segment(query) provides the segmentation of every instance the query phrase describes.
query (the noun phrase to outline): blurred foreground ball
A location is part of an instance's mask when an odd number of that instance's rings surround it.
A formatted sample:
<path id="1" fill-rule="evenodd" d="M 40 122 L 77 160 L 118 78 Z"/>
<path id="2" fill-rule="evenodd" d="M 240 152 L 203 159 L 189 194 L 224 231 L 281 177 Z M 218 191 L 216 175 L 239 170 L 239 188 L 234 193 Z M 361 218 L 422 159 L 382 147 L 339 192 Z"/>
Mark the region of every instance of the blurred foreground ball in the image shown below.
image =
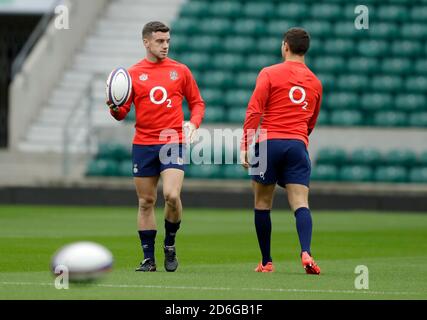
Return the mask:
<path id="1" fill-rule="evenodd" d="M 113 262 L 113 255 L 108 249 L 101 245 L 93 242 L 76 242 L 65 246 L 59 249 L 53 257 L 51 263 L 52 272 L 55 273 L 55 269 L 64 269 L 65 266 L 68 271 L 68 276 L 70 281 L 91 281 L 99 278 L 112 270 Z"/>

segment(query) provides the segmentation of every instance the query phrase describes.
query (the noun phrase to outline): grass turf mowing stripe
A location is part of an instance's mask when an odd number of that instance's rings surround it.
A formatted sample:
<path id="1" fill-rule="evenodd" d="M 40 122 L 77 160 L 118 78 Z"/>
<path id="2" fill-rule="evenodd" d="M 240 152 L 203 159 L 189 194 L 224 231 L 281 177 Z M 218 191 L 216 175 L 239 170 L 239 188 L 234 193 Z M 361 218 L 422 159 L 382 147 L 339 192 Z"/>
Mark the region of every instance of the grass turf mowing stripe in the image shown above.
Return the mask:
<path id="1" fill-rule="evenodd" d="M 424 295 L 420 292 L 396 292 L 361 290 L 323 290 L 317 289 L 317 290 L 286 288 L 287 289 L 279 288 L 249 288 L 205 287 L 183 286 L 171 286 L 149 285 L 139 285 L 117 284 L 91 284 L 82 286 L 93 287 L 118 288 L 130 288 L 153 289 L 176 290 L 190 290 L 195 291 L 199 290 L 202 291 L 206 290 L 211 291 L 252 291 L 275 292 L 287 292 L 310 293 L 326 293 L 355 294 L 388 295 Z M 50 283 L 20 282 L 0 282 L 0 285 L 13 286 L 54 286 L 54 284 Z"/>

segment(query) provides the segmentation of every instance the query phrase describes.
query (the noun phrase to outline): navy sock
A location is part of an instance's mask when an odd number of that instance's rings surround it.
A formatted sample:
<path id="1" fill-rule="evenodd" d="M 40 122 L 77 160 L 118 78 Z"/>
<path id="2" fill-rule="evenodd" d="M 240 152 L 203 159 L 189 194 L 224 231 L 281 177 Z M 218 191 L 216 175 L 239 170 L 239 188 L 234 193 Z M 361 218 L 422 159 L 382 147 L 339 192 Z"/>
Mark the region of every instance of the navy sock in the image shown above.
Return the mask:
<path id="1" fill-rule="evenodd" d="M 302 252 L 307 251 L 311 256 L 310 244 L 311 246 L 312 230 L 312 221 L 310 209 L 302 207 L 295 211 L 296 225 Z"/>
<path id="2" fill-rule="evenodd" d="M 271 225 L 270 210 L 261 210 L 255 209 L 255 223 L 256 231 L 260 249 L 262 254 L 262 264 L 265 266 L 267 263 L 273 261 L 270 254 L 271 234 L 272 227 Z"/>
<path id="3" fill-rule="evenodd" d="M 155 239 L 157 232 L 156 230 L 146 230 L 144 231 L 138 231 L 141 242 L 141 244 L 143 251 L 144 255 L 144 259 L 152 259 L 154 262 L 155 258 L 154 252 L 155 246 Z"/>
<path id="4" fill-rule="evenodd" d="M 175 243 L 175 238 L 176 234 L 180 227 L 180 221 L 176 223 L 172 223 L 165 219 L 165 238 L 164 245 L 167 246 L 173 246 Z"/>

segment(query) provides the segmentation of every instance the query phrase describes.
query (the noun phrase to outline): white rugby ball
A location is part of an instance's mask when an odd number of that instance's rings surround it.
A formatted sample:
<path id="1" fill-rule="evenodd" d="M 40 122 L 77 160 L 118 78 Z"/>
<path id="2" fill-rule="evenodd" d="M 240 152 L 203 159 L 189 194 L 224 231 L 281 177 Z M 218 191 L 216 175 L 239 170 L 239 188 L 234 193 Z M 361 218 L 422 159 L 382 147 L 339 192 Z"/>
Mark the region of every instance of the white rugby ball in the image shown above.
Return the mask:
<path id="1" fill-rule="evenodd" d="M 120 67 L 113 70 L 110 74 L 107 80 L 106 85 L 106 95 L 107 101 L 117 106 L 121 106 L 128 101 L 132 91 L 132 80 L 130 75 L 125 68 Z"/>
<path id="2" fill-rule="evenodd" d="M 113 265 L 113 255 L 108 249 L 101 245 L 93 242 L 75 242 L 60 248 L 53 257 L 51 263 L 52 272 L 57 275 L 58 269 L 63 270 L 64 265 L 67 268 L 70 281 L 83 281 L 94 280 L 105 274 L 111 270 Z"/>

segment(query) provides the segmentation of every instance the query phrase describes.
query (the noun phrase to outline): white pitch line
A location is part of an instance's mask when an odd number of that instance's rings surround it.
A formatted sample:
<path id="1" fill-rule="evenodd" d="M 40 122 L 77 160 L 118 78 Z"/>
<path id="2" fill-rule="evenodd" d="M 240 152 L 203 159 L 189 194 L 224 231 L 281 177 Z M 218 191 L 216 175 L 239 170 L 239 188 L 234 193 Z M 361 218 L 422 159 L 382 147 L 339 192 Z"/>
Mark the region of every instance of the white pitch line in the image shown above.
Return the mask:
<path id="1" fill-rule="evenodd" d="M 384 291 L 356 290 L 331 290 L 313 289 L 271 288 L 242 288 L 220 287 L 207 287 L 185 286 L 172 286 L 150 285 L 138 285 L 116 284 L 91 284 L 88 286 L 97 287 L 122 288 L 132 288 L 155 289 L 174 289 L 179 290 L 222 291 L 251 291 L 274 292 L 282 292 L 305 293 L 328 293 L 351 294 L 393 295 L 427 295 L 427 293 L 415 292 L 406 292 Z M 0 285 L 31 286 L 54 286 L 53 283 L 18 282 L 0 282 Z"/>

